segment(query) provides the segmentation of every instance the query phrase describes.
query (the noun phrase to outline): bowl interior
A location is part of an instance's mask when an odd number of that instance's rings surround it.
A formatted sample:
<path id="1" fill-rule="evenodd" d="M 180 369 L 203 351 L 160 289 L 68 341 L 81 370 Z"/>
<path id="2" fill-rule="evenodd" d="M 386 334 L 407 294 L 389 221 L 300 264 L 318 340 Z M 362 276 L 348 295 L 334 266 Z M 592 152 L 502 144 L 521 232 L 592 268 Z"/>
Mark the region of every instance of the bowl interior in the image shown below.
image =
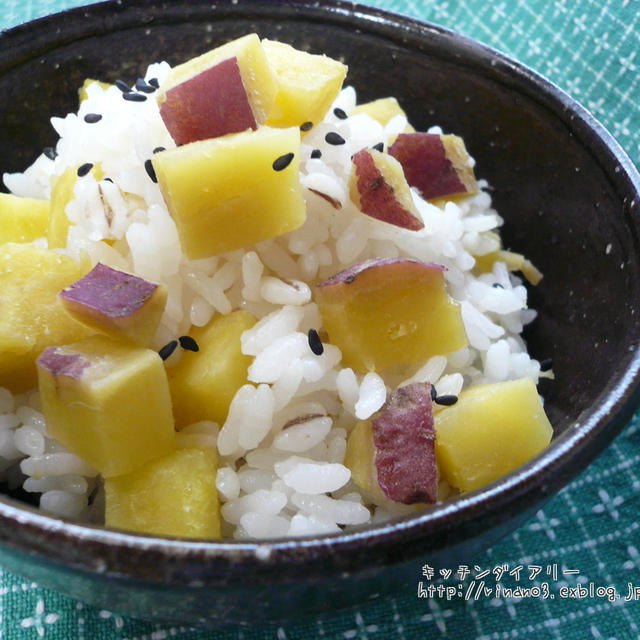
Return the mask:
<path id="1" fill-rule="evenodd" d="M 633 311 L 637 307 L 638 237 L 629 231 L 630 220 L 622 209 L 620 186 L 607 177 L 603 161 L 588 145 L 599 143 L 588 131 L 580 138 L 571 128 L 572 117 L 558 109 L 531 81 L 525 89 L 526 75 L 492 61 L 489 51 L 477 49 L 448 33 L 425 29 L 418 37 L 403 37 L 389 25 L 354 31 L 352 14 L 302 3 L 277 3 L 266 9 L 249 2 L 247 11 L 222 4 L 215 11 L 198 3 L 174 3 L 157 9 L 142 4 L 126 12 L 110 7 L 110 24 L 97 21 L 90 28 L 80 20 L 60 21 L 62 32 L 58 38 L 41 29 L 26 51 L 3 51 L 0 60 L 0 113 L 4 114 L 0 142 L 3 171 L 22 171 L 44 147 L 57 139 L 48 119 L 77 109 L 77 90 L 85 78 L 135 80 L 152 60 L 167 59 L 172 65 L 250 31 L 344 60 L 349 66 L 348 83 L 356 87 L 360 101 L 391 95 L 398 97 L 418 131 L 435 124 L 462 137 L 477 162 L 476 175 L 489 181 L 497 210 L 505 219 L 503 234 L 505 246 L 528 256 L 545 274 L 542 283 L 531 292 L 531 304 L 541 315 L 527 333 L 530 349 L 537 358 L 552 358 L 557 381 L 542 388 L 556 434 L 560 434 L 602 395 L 606 394 L 633 357 L 626 342 L 638 333 Z"/>
<path id="2" fill-rule="evenodd" d="M 541 385 L 558 447 L 583 423 L 602 434 L 612 423 L 619 429 L 622 419 L 613 420 L 622 408 L 628 414 L 637 399 L 640 298 L 638 294 L 640 244 L 638 238 L 638 178 L 628 160 L 590 117 L 565 96 L 533 74 L 492 51 L 441 29 L 345 3 L 281 2 L 264 3 L 256 1 L 241 3 L 175 2 L 157 6 L 143 1 L 95 6 L 13 31 L 0 39 L 0 159 L 0 171 L 21 171 L 56 137 L 48 119 L 77 109 L 77 90 L 85 78 L 134 81 L 152 61 L 164 59 L 175 64 L 231 38 L 252 32 L 341 59 L 349 65 L 348 83 L 356 87 L 360 101 L 395 95 L 419 131 L 436 124 L 463 137 L 476 162 L 476 175 L 488 180 L 497 210 L 504 218 L 504 246 L 528 256 L 544 274 L 541 284 L 530 292 L 531 303 L 540 316 L 526 333 L 532 354 L 539 359 L 552 358 L 556 380 Z M 542 456 L 540 466 L 551 490 L 577 471 L 566 454 L 563 467 L 553 472 Z M 422 530 L 438 513 L 421 516 Z M 507 508 L 497 519 L 507 520 L 512 515 Z M 457 514 L 469 508 L 461 500 Z"/>

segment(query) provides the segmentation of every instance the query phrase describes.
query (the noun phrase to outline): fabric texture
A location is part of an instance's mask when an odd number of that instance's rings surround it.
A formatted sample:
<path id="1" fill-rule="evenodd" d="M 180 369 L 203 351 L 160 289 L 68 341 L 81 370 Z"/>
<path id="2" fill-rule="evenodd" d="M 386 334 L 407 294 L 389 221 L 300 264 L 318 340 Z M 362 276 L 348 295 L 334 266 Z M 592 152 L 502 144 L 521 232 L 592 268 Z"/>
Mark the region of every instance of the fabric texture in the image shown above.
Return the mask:
<path id="1" fill-rule="evenodd" d="M 210 631 L 132 620 L 113 612 L 94 608 L 51 591 L 7 571 L 0 570 L 0 639 L 49 638 L 55 640 L 160 640 L 166 638 L 197 640 L 335 639 L 444 638 L 563 640 L 576 638 L 611 639 L 640 638 L 640 603 L 626 599 L 630 583 L 640 591 L 640 522 L 638 516 L 640 482 L 640 411 L 623 431 L 590 466 L 518 530 L 476 558 L 475 563 L 447 576 L 416 565 L 416 589 L 399 597 L 375 600 L 350 611 L 330 614 L 319 620 L 293 624 L 283 621 L 280 627 Z M 640 92 L 638 84 L 640 59 L 640 4 L 635 0 L 373 0 L 366 4 L 436 22 L 502 50 L 553 80 L 590 110 L 618 140 L 638 166 L 640 156 Z M 8 28 L 36 17 L 82 4 L 76 0 L 1 0 L 0 27 Z"/>

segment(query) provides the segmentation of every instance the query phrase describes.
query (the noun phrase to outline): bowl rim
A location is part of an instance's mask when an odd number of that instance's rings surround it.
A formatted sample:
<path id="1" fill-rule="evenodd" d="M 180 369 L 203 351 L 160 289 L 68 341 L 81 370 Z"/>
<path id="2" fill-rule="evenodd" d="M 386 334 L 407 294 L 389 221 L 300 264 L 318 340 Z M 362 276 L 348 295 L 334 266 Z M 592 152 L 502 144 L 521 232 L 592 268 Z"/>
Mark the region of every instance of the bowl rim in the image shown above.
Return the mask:
<path id="1" fill-rule="evenodd" d="M 523 512 L 553 494 L 577 475 L 626 424 L 640 403 L 640 347 L 636 344 L 625 373 L 602 392 L 602 404 L 583 420 L 573 424 L 534 459 L 491 484 L 411 516 L 330 535 L 250 541 L 221 540 L 203 541 L 128 533 L 49 516 L 6 496 L 0 497 L 0 543 L 16 550 L 48 556 L 55 549 L 57 561 L 67 563 L 85 571 L 125 576 L 139 566 L 141 556 L 151 558 L 195 559 L 206 568 L 221 560 L 266 569 L 276 566 L 299 568 L 300 556 L 323 563 L 331 556 L 331 570 L 338 566 L 349 572 L 358 566 L 357 549 L 366 541 L 368 561 L 372 564 L 415 558 L 434 550 L 426 540 L 437 532 L 450 531 L 450 540 L 457 541 L 453 528 L 480 520 L 499 527 L 507 505 L 510 514 Z M 419 40 L 437 39 L 443 44 L 449 42 L 466 56 L 465 64 L 483 68 L 496 82 L 500 82 L 536 101 L 572 127 L 577 139 L 603 164 L 603 171 L 621 193 L 636 195 L 625 203 L 629 223 L 639 227 L 640 175 L 617 141 L 584 107 L 544 76 L 496 49 L 440 25 L 366 5 L 339 0 L 318 3 L 313 0 L 274 0 L 268 4 L 255 0 L 224 0 L 217 2 L 210 16 L 241 14 L 247 7 L 262 14 L 288 12 L 305 19 L 330 21 L 344 26 L 356 22 L 360 30 L 414 47 Z M 29 59 L 82 38 L 140 25 L 136 13 L 158 7 L 152 0 L 113 0 L 69 9 L 16 26 L 0 33 L 0 72 L 24 61 L 25 56 L 16 60 L 13 50 L 40 36 L 43 44 L 30 50 Z M 178 18 L 183 21 L 212 4 L 197 0 Z M 164 4 L 162 23 L 179 17 L 170 3 Z M 170 578 L 178 584 L 191 580 L 189 574 L 178 571 Z M 115 556 L 108 551 L 113 547 L 136 553 L 135 565 L 126 552 Z M 65 21 L 65 36 L 56 35 L 55 28 L 61 19 Z M 19 540 L 9 534 L 16 525 L 24 531 Z M 97 22 L 100 28 L 87 28 L 87 18 Z M 89 553 L 78 541 L 90 543 Z M 617 166 L 613 174 L 606 166 Z M 556 469 L 551 478 L 546 472 Z"/>

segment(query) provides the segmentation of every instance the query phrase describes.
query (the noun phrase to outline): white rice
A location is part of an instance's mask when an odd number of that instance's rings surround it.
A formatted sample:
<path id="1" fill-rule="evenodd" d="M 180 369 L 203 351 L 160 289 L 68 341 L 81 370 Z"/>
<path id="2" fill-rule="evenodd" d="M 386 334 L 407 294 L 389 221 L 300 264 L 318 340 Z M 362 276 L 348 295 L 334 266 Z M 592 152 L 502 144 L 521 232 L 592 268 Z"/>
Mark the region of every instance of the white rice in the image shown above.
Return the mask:
<path id="1" fill-rule="evenodd" d="M 354 411 L 357 418 L 363 420 L 367 419 L 382 407 L 386 399 L 387 391 L 383 380 L 376 372 L 369 372 L 364 375 L 359 391 L 358 399 L 355 404 Z"/>
<path id="2" fill-rule="evenodd" d="M 536 313 L 526 309 L 527 293 L 522 281 L 498 262 L 491 273 L 476 276 L 471 273 L 476 257 L 499 249 L 496 231 L 502 223 L 486 190 L 463 201 L 436 206 L 411 193 L 426 227 L 419 231 L 404 230 L 362 215 L 348 198 L 347 180 L 354 152 L 382 141 L 386 143 L 408 123 L 398 115 L 384 127 L 363 113 L 340 121 L 330 109 L 325 119 L 302 139 L 300 177 L 309 210 L 306 222 L 297 230 L 241 250 L 202 260 L 186 260 L 180 248 L 177 232 L 157 185 L 149 179 L 143 165 L 157 147 L 175 147 L 162 121 L 154 99 L 127 103 L 117 88 L 90 84 L 78 113 L 50 120 L 59 136 L 55 161 L 42 155 L 22 174 L 4 175 L 5 184 L 16 195 L 49 198 L 51 176 L 59 176 L 68 166 L 97 161 L 112 182 L 87 177 L 77 182 L 66 212 L 72 223 L 65 252 L 75 258 L 86 252 L 92 259 L 168 285 L 169 297 L 153 346 L 157 348 L 194 326 L 203 326 L 216 314 L 244 308 L 259 319 L 241 338 L 241 351 L 252 357 L 247 383 L 235 393 L 225 424 L 197 423 L 179 433 L 178 446 L 217 446 L 220 462 L 215 483 L 222 503 L 223 531 L 239 539 L 334 533 L 347 526 L 378 522 L 411 508 L 366 504 L 343 464 L 348 433 L 358 419 L 367 419 L 383 406 L 389 392 L 403 382 L 431 381 L 441 394 L 456 394 L 470 384 L 529 376 L 537 383 L 540 365 L 530 358 L 519 334 Z M 321 357 L 310 352 L 306 330 L 322 328 L 310 286 L 365 258 L 403 256 L 444 265 L 448 292 L 461 303 L 461 313 L 470 345 L 454 353 L 434 356 L 420 365 L 404 380 L 369 373 L 362 375 L 342 366 L 340 349 L 326 342 Z M 100 522 L 103 503 L 96 471 L 48 436 L 36 392 L 16 396 L 0 388 L 0 471 L 8 481 L 40 495 L 40 507 L 51 514 Z M 349 114 L 357 102 L 354 89 L 347 86 L 334 103 Z M 145 77 L 162 81 L 170 68 L 165 63 L 150 65 Z M 347 141 L 343 146 L 328 145 L 323 136 L 335 130 Z M 82 119 L 88 113 L 102 113 L 103 119 L 91 125 Z M 179 357 L 179 349 L 165 364 L 170 367 Z M 310 158 L 314 148 L 322 151 L 320 159 Z M 440 493 L 444 498 L 451 490 L 443 485 Z"/>

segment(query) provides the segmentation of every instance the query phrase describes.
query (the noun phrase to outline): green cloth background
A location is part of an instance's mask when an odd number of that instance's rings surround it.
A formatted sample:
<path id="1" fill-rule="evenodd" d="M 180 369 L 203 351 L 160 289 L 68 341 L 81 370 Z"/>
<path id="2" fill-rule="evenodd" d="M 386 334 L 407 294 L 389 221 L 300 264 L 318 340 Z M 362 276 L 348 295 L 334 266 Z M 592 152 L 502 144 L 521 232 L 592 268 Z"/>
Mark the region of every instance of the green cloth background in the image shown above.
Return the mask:
<path id="1" fill-rule="evenodd" d="M 399 597 L 367 603 L 355 610 L 302 624 L 283 623 L 279 628 L 209 631 L 132 620 L 113 612 L 91 608 L 0 569 L 0 639 L 126 640 L 238 640 L 291 639 L 360 640 L 432 638 L 555 640 L 640 638 L 640 602 L 624 601 L 628 582 L 640 588 L 640 412 L 599 458 L 520 529 L 478 557 L 462 583 L 457 577 L 421 576 L 421 567 L 416 565 L 416 589 Z M 436 22 L 487 43 L 519 59 L 558 84 L 590 110 L 619 141 L 638 167 L 640 155 L 640 89 L 638 84 L 640 60 L 640 0 L 377 0 L 364 3 Z M 77 0 L 0 0 L 0 27 L 7 28 L 39 16 L 83 4 Z M 462 594 L 474 584 L 472 597 L 417 597 L 419 580 L 425 589 L 430 585 L 460 588 Z M 497 584 L 508 587 L 537 587 L 543 590 L 541 597 L 496 594 Z M 587 595 L 561 598 L 563 587 L 581 587 Z M 615 587 L 621 596 L 613 602 L 595 592 Z"/>

